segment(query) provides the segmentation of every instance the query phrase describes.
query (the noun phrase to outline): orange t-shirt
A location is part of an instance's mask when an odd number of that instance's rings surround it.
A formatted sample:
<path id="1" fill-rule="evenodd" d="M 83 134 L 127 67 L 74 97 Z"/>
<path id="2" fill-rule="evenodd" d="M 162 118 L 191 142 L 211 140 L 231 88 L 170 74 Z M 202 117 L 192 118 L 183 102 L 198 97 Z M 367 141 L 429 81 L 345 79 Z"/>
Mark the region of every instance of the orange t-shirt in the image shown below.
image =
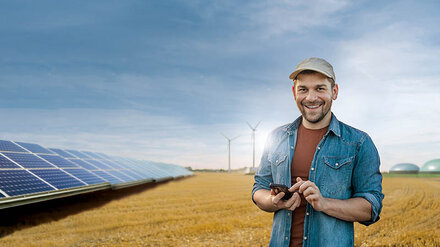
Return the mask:
<path id="1" fill-rule="evenodd" d="M 300 176 L 302 180 L 308 180 L 309 172 L 317 146 L 327 131 L 328 130 L 328 126 L 322 129 L 315 130 L 306 128 L 301 124 L 298 129 L 297 139 L 294 153 L 291 165 L 291 181 L 292 185 L 296 183 L 296 178 Z M 301 205 L 292 212 L 292 220 L 290 244 L 291 247 L 302 246 L 304 231 L 304 222 L 307 202 L 302 194 L 300 194 L 301 198 Z"/>

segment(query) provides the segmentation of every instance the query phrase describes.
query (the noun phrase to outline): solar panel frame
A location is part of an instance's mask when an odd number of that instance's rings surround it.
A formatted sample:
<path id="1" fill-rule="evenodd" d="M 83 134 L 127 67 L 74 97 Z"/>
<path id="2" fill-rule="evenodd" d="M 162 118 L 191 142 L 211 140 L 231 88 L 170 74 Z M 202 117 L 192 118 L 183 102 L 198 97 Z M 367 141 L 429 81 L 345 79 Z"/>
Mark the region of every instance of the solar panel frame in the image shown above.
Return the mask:
<path id="1" fill-rule="evenodd" d="M 92 159 L 82 159 L 84 160 L 100 169 L 105 170 L 111 170 L 112 168 L 100 161 Z"/>
<path id="2" fill-rule="evenodd" d="M 7 156 L 7 157 L 15 162 L 24 168 L 57 168 L 51 164 L 40 158 L 34 154 L 30 153 L 3 153 L 3 155 Z"/>
<path id="3" fill-rule="evenodd" d="M 32 153 L 47 154 L 52 154 L 55 152 L 48 150 L 50 149 L 45 148 L 38 144 L 29 143 L 21 142 L 15 142 L 15 144 L 16 144 Z"/>
<path id="4" fill-rule="evenodd" d="M 17 168 L 15 169 L 21 168 L 21 167 L 9 159 L 1 153 L 0 154 L 0 168 L 3 169 L 10 169 Z"/>
<path id="5" fill-rule="evenodd" d="M 95 166 L 81 159 L 76 158 L 74 159 L 67 159 L 70 161 L 75 163 L 81 167 L 88 170 L 96 170 L 100 169 Z"/>
<path id="6" fill-rule="evenodd" d="M 60 169 L 34 169 L 36 170 L 31 170 L 31 172 L 58 189 L 64 189 L 83 186 L 87 184 L 79 180 L 67 173 Z"/>
<path id="7" fill-rule="evenodd" d="M 106 180 L 112 184 L 116 184 L 123 183 L 124 181 L 104 171 L 96 170 L 97 171 L 93 171 L 93 173 L 101 177 Z"/>
<path id="8" fill-rule="evenodd" d="M 64 151 L 66 151 L 71 154 L 78 158 L 83 159 L 89 159 L 92 157 L 90 157 L 85 154 L 81 152 L 76 150 L 67 149 Z"/>
<path id="9" fill-rule="evenodd" d="M 61 149 L 54 148 L 50 148 L 48 149 L 56 153 L 62 157 L 65 158 L 76 158 L 75 156 Z"/>
<path id="10" fill-rule="evenodd" d="M 56 189 L 54 187 L 46 183 L 28 171 L 23 169 L 18 170 L 0 170 L 0 189 L 9 196 L 16 196 L 34 193 L 52 191 Z"/>
<path id="11" fill-rule="evenodd" d="M 16 144 L 10 141 L 2 140 L 0 140 L 0 151 L 18 152 L 27 153 L 29 152 L 25 150 Z"/>
<path id="12" fill-rule="evenodd" d="M 95 174 L 83 168 L 65 168 L 64 171 L 80 179 L 89 185 L 97 184 L 102 183 L 108 182 L 107 181 Z"/>
<path id="13" fill-rule="evenodd" d="M 82 151 L 79 151 L 89 156 L 93 159 L 101 159 L 103 158 L 99 156 L 92 152 L 80 150 Z"/>
<path id="14" fill-rule="evenodd" d="M 78 168 L 79 166 L 76 164 L 67 159 L 64 158 L 58 155 L 54 155 L 40 154 L 41 155 L 37 155 L 41 158 L 60 168 L 74 168 L 74 167 Z"/>

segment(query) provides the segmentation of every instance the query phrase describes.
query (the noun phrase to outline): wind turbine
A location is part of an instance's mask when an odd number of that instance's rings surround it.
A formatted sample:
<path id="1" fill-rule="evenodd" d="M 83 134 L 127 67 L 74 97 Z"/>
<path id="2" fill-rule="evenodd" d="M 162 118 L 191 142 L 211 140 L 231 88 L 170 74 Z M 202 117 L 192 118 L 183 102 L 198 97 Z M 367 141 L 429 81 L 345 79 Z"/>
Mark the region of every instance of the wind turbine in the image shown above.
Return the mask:
<path id="1" fill-rule="evenodd" d="M 248 125 L 252 131 L 252 135 L 253 149 L 253 168 L 255 168 L 255 132 L 258 126 L 261 122 L 260 120 L 256 125 L 257 126 L 253 127 L 248 123 L 250 122 L 247 122 Z"/>
<path id="2" fill-rule="evenodd" d="M 229 138 L 225 135 L 222 132 L 221 135 L 223 135 L 228 141 L 228 172 L 231 172 L 231 153 L 230 151 L 231 141 L 239 137 L 240 135 L 237 136 L 233 138 Z"/>

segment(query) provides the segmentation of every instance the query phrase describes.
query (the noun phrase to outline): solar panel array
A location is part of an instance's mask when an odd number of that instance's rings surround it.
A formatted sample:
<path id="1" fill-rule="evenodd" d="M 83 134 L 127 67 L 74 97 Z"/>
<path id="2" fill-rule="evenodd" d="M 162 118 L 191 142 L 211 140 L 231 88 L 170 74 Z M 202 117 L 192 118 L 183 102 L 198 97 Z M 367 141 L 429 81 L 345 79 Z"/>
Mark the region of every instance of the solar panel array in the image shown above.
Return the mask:
<path id="1" fill-rule="evenodd" d="M 57 194 L 65 192 L 82 190 L 86 191 L 91 188 L 121 188 L 151 182 L 156 182 L 194 175 L 189 171 L 181 166 L 147 161 L 142 161 L 121 157 L 109 156 L 102 153 L 66 149 L 46 148 L 37 144 L 0 140 L 0 209 L 2 203 L 15 198 L 35 197 L 35 195 L 49 195 L 56 192 Z"/>

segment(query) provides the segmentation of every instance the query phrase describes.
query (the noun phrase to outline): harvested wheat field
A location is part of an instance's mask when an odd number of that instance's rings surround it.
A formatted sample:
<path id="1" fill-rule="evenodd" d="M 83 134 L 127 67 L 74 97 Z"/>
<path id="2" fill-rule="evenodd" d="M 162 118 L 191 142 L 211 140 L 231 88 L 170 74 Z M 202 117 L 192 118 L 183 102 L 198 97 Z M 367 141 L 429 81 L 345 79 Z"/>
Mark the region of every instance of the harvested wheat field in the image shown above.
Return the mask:
<path id="1" fill-rule="evenodd" d="M 240 174 L 210 173 L 197 173 L 196 176 L 155 185 L 151 185 L 117 191 L 109 191 L 80 196 L 1 212 L 0 246 L 267 246 L 269 239 L 272 215 L 259 210 L 250 200 L 250 193 L 254 177 Z M 383 184 L 385 193 L 384 208 L 379 222 L 368 227 L 356 224 L 356 246 L 440 246 L 440 178 L 396 178 L 386 177 Z"/>

